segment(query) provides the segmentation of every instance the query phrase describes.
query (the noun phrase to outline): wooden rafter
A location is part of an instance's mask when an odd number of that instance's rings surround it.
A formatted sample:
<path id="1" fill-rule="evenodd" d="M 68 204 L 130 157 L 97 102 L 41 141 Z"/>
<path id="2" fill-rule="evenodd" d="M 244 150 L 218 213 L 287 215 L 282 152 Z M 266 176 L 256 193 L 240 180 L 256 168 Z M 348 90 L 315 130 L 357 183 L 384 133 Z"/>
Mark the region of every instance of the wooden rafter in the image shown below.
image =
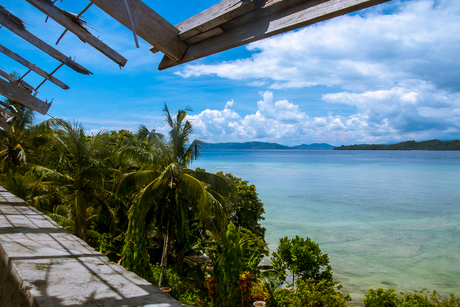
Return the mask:
<path id="1" fill-rule="evenodd" d="M 63 89 L 68 90 L 70 87 L 58 79 L 48 73 L 34 64 L 23 58 L 9 49 L 0 44 L 0 52 L 1 52 L 28 68 L 57 85 Z"/>
<path id="2" fill-rule="evenodd" d="M 73 33 L 83 41 L 94 47 L 96 49 L 121 66 L 125 65 L 127 61 L 126 59 L 108 46 L 94 36 L 80 24 L 73 14 L 67 12 L 61 9 L 54 5 L 52 1 L 48 0 L 25 0 L 35 7 L 53 19 L 58 23 Z"/>
<path id="3" fill-rule="evenodd" d="M 6 114 L 11 117 L 17 116 L 18 115 L 14 113 L 5 108 L 0 107 L 0 113 Z"/>
<path id="4" fill-rule="evenodd" d="M 31 95 L 26 91 L 0 78 L 0 94 L 10 99 L 18 102 L 24 106 L 30 109 L 38 112 L 46 116 L 46 114 L 51 105 L 50 103 L 47 103 Z"/>
<path id="5" fill-rule="evenodd" d="M 66 56 L 37 37 L 25 29 L 24 25 L 22 23 L 18 23 L 19 18 L 15 16 L 5 9 L 4 7 L 0 6 L 0 24 L 4 26 L 17 35 L 21 37 L 27 41 L 59 61 L 77 72 L 87 75 L 92 73 L 88 70 L 72 60 L 71 58 Z"/>
<path id="6" fill-rule="evenodd" d="M 6 79 L 11 83 L 25 90 L 30 93 L 32 93 L 34 89 L 34 87 L 22 80 L 19 80 L 17 79 L 13 76 L 0 69 L 0 76 L 1 76 Z"/>
<path id="7" fill-rule="evenodd" d="M 208 25 L 216 25 L 222 29 L 223 33 L 191 44 L 182 59 L 178 61 L 174 61 L 167 57 L 163 58 L 158 68 L 162 70 L 168 68 L 223 51 L 282 33 L 326 20 L 362 9 L 385 2 L 390 0 L 269 0 L 261 6 L 233 19 L 227 20 L 231 10 L 220 16 L 209 11 L 207 15 L 203 12 L 179 24 L 183 29 L 179 35 L 188 40 L 205 32 L 198 34 L 196 30 L 200 28 L 200 24 L 204 25 L 203 29 L 209 32 Z M 224 0 L 226 4 L 232 0 Z M 187 32 L 194 35 L 189 37 Z"/>
<path id="8" fill-rule="evenodd" d="M 183 40 L 210 30 L 219 26 L 224 23 L 257 9 L 266 3 L 262 1 L 249 0 L 245 1 L 239 0 L 224 0 L 188 19 L 175 26 L 180 32 L 179 37 Z"/>
<path id="9" fill-rule="evenodd" d="M 4 129 L 5 130 L 7 130 L 11 128 L 11 124 L 7 123 L 5 119 L 2 117 L 0 117 L 0 127 Z"/>
<path id="10" fill-rule="evenodd" d="M 174 61 L 181 60 L 187 49 L 187 44 L 179 39 L 178 35 L 180 31 L 145 4 L 139 0 L 128 0 L 130 11 L 135 27 L 136 34 L 152 45 L 158 50 L 162 52 Z M 124 0 L 90 0 L 113 18 L 129 29 L 132 29 L 128 12 Z"/>

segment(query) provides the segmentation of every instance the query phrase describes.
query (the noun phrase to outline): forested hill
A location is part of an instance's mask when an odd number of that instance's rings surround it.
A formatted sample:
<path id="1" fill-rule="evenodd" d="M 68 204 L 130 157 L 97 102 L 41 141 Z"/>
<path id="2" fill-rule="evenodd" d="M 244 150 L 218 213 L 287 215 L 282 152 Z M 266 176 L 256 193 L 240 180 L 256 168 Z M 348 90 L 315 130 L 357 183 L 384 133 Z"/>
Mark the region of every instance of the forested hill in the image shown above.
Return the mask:
<path id="1" fill-rule="evenodd" d="M 208 149 L 230 149 L 234 150 L 261 149 L 332 149 L 335 147 L 329 144 L 321 143 L 314 143 L 309 145 L 305 144 L 300 145 L 292 147 L 281 145 L 276 143 L 260 142 L 251 142 L 239 143 L 233 142 L 235 143 L 208 143 L 204 146 Z"/>
<path id="2" fill-rule="evenodd" d="M 342 146 L 334 148 L 334 150 L 460 150 L 460 140 L 442 141 L 435 139 L 433 140 L 423 141 L 419 142 L 413 141 L 407 141 L 399 143 L 386 145 L 371 144 L 355 145 Z"/>

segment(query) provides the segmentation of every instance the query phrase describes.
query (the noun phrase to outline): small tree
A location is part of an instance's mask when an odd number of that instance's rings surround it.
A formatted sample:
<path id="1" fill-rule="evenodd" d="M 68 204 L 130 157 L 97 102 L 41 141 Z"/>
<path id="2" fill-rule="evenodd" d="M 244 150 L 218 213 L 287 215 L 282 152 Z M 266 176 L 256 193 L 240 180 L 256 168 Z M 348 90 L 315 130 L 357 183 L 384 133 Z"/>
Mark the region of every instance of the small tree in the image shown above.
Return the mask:
<path id="1" fill-rule="evenodd" d="M 226 307 L 226 306 L 231 307 L 236 306 L 240 296 L 238 290 L 238 285 L 239 275 L 246 270 L 246 264 L 244 263 L 243 250 L 240 244 L 241 235 L 241 231 L 230 222 L 227 231 L 220 236 L 222 250 L 215 261 L 214 273 L 217 281 L 216 286 L 216 301 L 217 306 Z"/>
<path id="2" fill-rule="evenodd" d="M 235 226 L 244 228 L 249 230 L 254 234 L 260 237 L 264 240 L 265 232 L 265 228 L 261 226 L 260 221 L 265 219 L 262 215 L 265 213 L 264 204 L 259 198 L 255 185 L 249 185 L 248 181 L 242 180 L 242 179 L 232 175 L 231 173 L 228 173 L 224 175 L 237 187 L 238 198 L 234 203 L 234 212 L 232 217 L 232 221 Z M 217 173 L 223 175 L 223 172 Z"/>
<path id="3" fill-rule="evenodd" d="M 293 239 L 289 240 L 288 237 L 281 238 L 277 251 L 272 253 L 271 259 L 275 270 L 279 273 L 279 277 L 283 283 L 286 279 L 286 270 L 290 271 L 293 277 L 292 281 L 293 285 L 297 276 L 303 279 L 315 279 L 317 280 L 328 279 L 332 280 L 331 266 L 329 264 L 329 259 L 327 254 L 323 254 L 317 244 L 309 238 L 304 239 L 297 236 Z"/>

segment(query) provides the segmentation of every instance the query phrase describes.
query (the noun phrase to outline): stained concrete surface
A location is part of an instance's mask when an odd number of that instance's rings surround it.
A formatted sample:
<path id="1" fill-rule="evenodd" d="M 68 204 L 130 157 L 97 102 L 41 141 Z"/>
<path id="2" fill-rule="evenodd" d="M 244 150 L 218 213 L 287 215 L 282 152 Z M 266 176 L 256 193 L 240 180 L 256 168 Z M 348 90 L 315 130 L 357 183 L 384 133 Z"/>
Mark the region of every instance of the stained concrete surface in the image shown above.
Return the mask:
<path id="1" fill-rule="evenodd" d="M 178 302 L 151 284 L 120 266 L 110 262 L 104 255 L 96 251 L 79 238 L 71 234 L 48 217 L 34 208 L 29 206 L 20 199 L 0 187 L 0 306 L 4 307 L 35 306 L 44 306 L 48 307 L 61 306 L 127 306 L 172 307 L 181 306 Z"/>

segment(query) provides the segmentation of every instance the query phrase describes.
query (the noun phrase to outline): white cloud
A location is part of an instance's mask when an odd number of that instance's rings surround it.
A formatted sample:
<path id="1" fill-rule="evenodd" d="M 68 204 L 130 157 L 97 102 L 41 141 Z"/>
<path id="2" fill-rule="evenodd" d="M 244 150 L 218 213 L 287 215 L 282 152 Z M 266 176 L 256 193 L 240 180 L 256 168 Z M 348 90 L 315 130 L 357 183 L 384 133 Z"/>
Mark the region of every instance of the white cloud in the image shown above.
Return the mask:
<path id="1" fill-rule="evenodd" d="M 303 143 L 328 142 L 335 145 L 357 143 L 382 143 L 412 139 L 421 140 L 433 138 L 449 138 L 460 133 L 460 95 L 446 92 L 438 93 L 434 99 L 438 102 L 438 107 L 434 108 L 429 105 L 433 99 L 432 88 L 424 83 L 413 83 L 386 90 L 371 91 L 360 93 L 344 92 L 324 95 L 323 100 L 327 103 L 338 103 L 355 106 L 357 112 L 348 116 L 335 115 L 331 113 L 326 116 L 310 117 L 297 105 L 285 100 L 274 101 L 273 91 L 259 92 L 263 99 L 257 102 L 258 109 L 252 114 L 242 116 L 230 108 L 234 105 L 233 100 L 227 103 L 223 110 L 213 110 L 207 109 L 199 114 L 187 117 L 192 121 L 197 136 L 205 138 L 209 142 L 240 142 L 253 140 L 278 142 L 283 144 L 294 145 Z"/>
<path id="2" fill-rule="evenodd" d="M 380 143 L 413 139 L 421 140 L 431 138 L 454 139 L 460 135 L 460 55 L 460 7 L 456 1 L 446 0 L 421 0 L 417 1 L 395 1 L 372 8 L 360 14 L 344 16 L 293 32 L 256 42 L 246 47 L 253 54 L 248 58 L 211 65 L 188 65 L 176 74 L 188 78 L 210 75 L 237 80 L 248 80 L 247 85 L 265 87 L 275 90 L 322 86 L 324 94 L 322 98 L 325 104 L 331 103 L 352 106 L 347 115 L 330 113 L 326 116 L 309 117 L 302 107 L 304 102 L 297 100 L 298 105 L 282 100 L 273 103 L 273 92 L 262 92 L 263 99 L 257 103 L 258 111 L 243 118 L 237 125 L 245 132 L 240 135 L 249 138 L 282 139 L 288 142 L 323 141 L 334 143 Z"/>
<path id="3" fill-rule="evenodd" d="M 310 87 L 316 85 L 339 86 L 346 90 L 361 91 L 392 88 L 394 83 L 414 79 L 433 83 L 438 88 L 459 91 L 460 63 L 458 56 L 460 49 L 460 7 L 456 1 L 444 0 L 399 1 L 394 1 L 369 10 L 363 15 L 344 16 L 300 30 L 250 44 L 247 49 L 254 52 L 250 58 L 243 59 L 212 65 L 188 65 L 178 74 L 186 78 L 207 75 L 211 75 L 238 80 L 249 79 L 251 85 L 261 82 L 267 83 L 273 89 Z M 378 14 L 374 12 L 383 8 L 394 11 L 392 14 Z"/>

